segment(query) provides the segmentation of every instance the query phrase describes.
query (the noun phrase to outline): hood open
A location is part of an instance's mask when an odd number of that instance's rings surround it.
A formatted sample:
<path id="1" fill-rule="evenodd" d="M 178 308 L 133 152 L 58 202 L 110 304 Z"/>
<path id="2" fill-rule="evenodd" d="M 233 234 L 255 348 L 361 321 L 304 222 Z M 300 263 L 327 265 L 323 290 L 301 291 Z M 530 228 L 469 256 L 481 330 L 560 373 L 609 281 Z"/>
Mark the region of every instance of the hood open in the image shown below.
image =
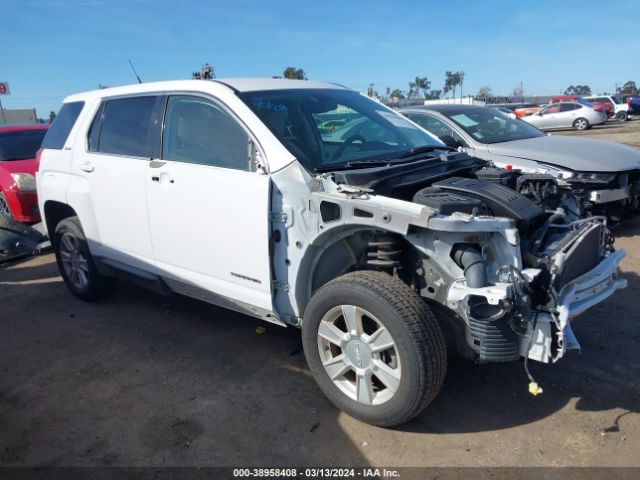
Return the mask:
<path id="1" fill-rule="evenodd" d="M 640 150 L 616 143 L 582 138 L 576 138 L 552 135 L 501 143 L 489 144 L 489 151 L 495 155 L 531 160 L 548 164 L 571 170 L 590 172 L 616 172 L 640 169 Z"/>

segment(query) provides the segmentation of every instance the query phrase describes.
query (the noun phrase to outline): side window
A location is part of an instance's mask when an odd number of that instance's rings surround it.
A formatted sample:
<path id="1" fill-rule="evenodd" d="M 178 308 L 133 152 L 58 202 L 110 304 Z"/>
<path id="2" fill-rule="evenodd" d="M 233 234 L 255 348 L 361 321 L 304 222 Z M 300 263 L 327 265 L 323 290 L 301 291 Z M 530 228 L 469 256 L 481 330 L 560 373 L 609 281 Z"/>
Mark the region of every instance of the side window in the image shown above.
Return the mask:
<path id="1" fill-rule="evenodd" d="M 426 114 L 413 114 L 409 113 L 407 117 L 435 136 L 439 138 L 446 136 L 451 136 L 456 142 L 464 147 L 468 147 L 467 142 L 449 126 L 441 120 Z"/>
<path id="2" fill-rule="evenodd" d="M 547 114 L 558 113 L 560 108 L 560 104 L 558 102 L 547 107 L 540 112 L 543 114 Z"/>
<path id="3" fill-rule="evenodd" d="M 94 130 L 97 126 L 95 118 L 91 130 L 90 135 L 91 150 L 106 153 L 148 158 L 152 158 L 152 145 L 150 134 L 151 118 L 157 98 L 156 96 L 137 97 L 108 100 L 103 108 L 99 110 L 98 115 L 102 111 L 102 121 L 97 146 L 91 140 L 94 135 Z"/>
<path id="4" fill-rule="evenodd" d="M 54 149 L 61 150 L 66 142 L 67 138 L 77 119 L 84 105 L 84 102 L 71 102 L 63 105 L 50 128 L 49 129 L 42 145 L 42 148 L 49 149 Z"/>
<path id="5" fill-rule="evenodd" d="M 416 123 L 429 132 L 438 137 L 445 135 L 451 135 L 452 129 L 440 120 L 429 115 L 423 114 L 407 114 L 408 118 Z"/>
<path id="6" fill-rule="evenodd" d="M 576 105 L 573 104 L 563 103 L 561 104 L 560 105 L 560 112 L 564 112 L 571 111 L 576 109 Z"/>
<path id="7" fill-rule="evenodd" d="M 168 160 L 242 170 L 251 170 L 253 165 L 250 161 L 248 145 L 249 137 L 243 128 L 227 113 L 213 102 L 203 98 L 188 96 L 171 96 L 168 100 L 166 109 L 162 148 L 162 158 Z"/>
<path id="8" fill-rule="evenodd" d="M 88 147 L 89 151 L 94 152 L 98 152 L 100 130 L 101 128 L 104 109 L 106 102 L 102 102 L 95 116 L 90 128 L 88 138 Z"/>

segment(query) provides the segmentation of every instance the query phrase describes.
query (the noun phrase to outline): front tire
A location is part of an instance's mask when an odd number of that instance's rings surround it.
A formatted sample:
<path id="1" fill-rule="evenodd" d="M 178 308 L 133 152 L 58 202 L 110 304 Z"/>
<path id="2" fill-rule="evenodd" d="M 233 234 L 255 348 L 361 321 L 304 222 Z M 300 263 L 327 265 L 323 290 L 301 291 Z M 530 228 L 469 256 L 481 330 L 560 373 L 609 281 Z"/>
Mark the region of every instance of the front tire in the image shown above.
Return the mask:
<path id="1" fill-rule="evenodd" d="M 445 341 L 436 319 L 424 301 L 403 282 L 385 273 L 370 271 L 358 271 L 336 278 L 319 289 L 313 296 L 306 309 L 302 326 L 302 336 L 304 351 L 311 373 L 325 395 L 339 408 L 355 418 L 378 426 L 389 427 L 406 423 L 420 413 L 436 396 L 442 385 L 446 371 L 446 350 Z"/>
<path id="2" fill-rule="evenodd" d="M 63 220 L 56 226 L 53 245 L 59 270 L 64 281 L 69 290 L 78 298 L 85 301 L 94 301 L 100 299 L 106 294 L 110 279 L 99 274 L 90 251 L 78 217 L 71 217 Z"/>
<path id="3" fill-rule="evenodd" d="M 590 126 L 590 125 L 587 119 L 582 117 L 577 119 L 573 122 L 573 128 L 580 131 L 587 130 Z"/>
<path id="4" fill-rule="evenodd" d="M 628 115 L 626 111 L 621 111 L 617 113 L 616 112 L 615 118 L 620 121 L 625 121 L 628 119 Z"/>

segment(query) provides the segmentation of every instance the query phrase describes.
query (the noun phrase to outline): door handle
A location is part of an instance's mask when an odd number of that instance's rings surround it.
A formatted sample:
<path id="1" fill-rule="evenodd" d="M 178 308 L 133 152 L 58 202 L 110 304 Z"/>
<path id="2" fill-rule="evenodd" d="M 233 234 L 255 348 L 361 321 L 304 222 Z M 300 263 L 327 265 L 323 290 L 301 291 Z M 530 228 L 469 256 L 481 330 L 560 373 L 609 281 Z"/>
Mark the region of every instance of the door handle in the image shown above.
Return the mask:
<path id="1" fill-rule="evenodd" d="M 89 162 L 84 162 L 86 163 L 82 164 L 79 166 L 80 170 L 90 173 L 94 171 L 95 169 L 95 167 Z"/>

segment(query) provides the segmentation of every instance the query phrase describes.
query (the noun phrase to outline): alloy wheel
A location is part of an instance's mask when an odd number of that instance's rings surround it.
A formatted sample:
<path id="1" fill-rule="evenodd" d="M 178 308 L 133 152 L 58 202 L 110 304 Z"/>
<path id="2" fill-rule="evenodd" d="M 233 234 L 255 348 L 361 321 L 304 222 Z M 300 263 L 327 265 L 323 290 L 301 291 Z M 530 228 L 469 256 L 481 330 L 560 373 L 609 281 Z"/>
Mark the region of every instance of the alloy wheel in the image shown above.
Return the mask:
<path id="1" fill-rule="evenodd" d="M 353 400 L 366 405 L 379 405 L 392 399 L 399 387 L 402 373 L 398 351 L 394 338 L 380 320 L 362 308 L 352 305 L 342 305 L 333 308 L 326 313 L 320 322 L 317 334 L 319 354 L 325 371 L 336 387 Z"/>
<path id="2" fill-rule="evenodd" d="M 88 261 L 82 253 L 80 247 L 80 243 L 77 237 L 69 233 L 64 233 L 60 238 L 60 248 L 59 250 L 61 262 L 66 275 L 69 280 L 75 288 L 82 291 L 86 289 L 89 283 L 89 270 Z"/>

